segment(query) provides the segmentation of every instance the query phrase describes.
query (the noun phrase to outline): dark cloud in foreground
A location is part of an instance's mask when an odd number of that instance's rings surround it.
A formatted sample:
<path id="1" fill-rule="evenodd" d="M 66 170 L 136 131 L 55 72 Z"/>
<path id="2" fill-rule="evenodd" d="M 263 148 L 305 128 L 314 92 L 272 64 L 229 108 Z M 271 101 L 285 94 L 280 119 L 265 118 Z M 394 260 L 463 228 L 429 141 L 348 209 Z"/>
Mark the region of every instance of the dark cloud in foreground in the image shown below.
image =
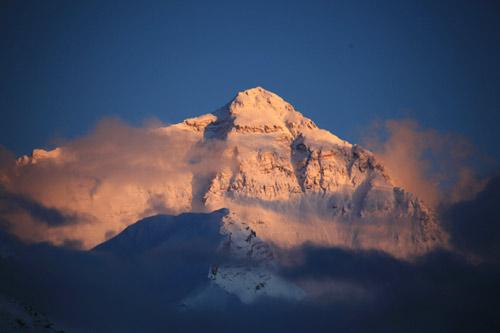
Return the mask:
<path id="1" fill-rule="evenodd" d="M 199 251 L 156 254 L 148 257 L 136 257 L 132 260 L 58 248 L 47 245 L 37 245 L 20 255 L 1 262 L 2 277 L 1 292 L 30 303 L 48 315 L 50 319 L 71 332 L 155 332 L 159 331 L 180 332 L 228 332 L 232 331 L 247 332 L 386 332 L 494 332 L 499 330 L 499 267 L 494 265 L 472 265 L 451 253 L 432 253 L 411 264 L 396 260 L 376 252 L 355 252 L 336 249 L 304 248 L 301 255 L 306 259 L 301 265 L 290 268 L 285 272 L 289 278 L 298 282 L 306 278 L 320 284 L 327 280 L 340 285 L 346 282 L 362 289 L 369 297 L 359 298 L 314 298 L 296 304 L 270 299 L 263 299 L 251 305 L 240 304 L 236 299 L 228 296 L 215 307 L 203 307 L 194 311 L 181 309 L 178 304 L 194 290 L 198 290 L 207 284 L 207 268 L 213 258 L 204 248 L 195 246 Z"/>
<path id="2" fill-rule="evenodd" d="M 82 221 L 82 217 L 75 214 L 67 213 L 55 208 L 47 207 L 40 203 L 26 196 L 9 192 L 0 186 L 0 216 L 20 212 L 24 212 L 30 215 L 34 219 L 51 227 L 55 227 L 73 224 Z"/>
<path id="3" fill-rule="evenodd" d="M 117 256 L 109 251 L 96 251 L 84 252 L 42 244 L 18 247 L 15 255 L 0 260 L 0 293 L 25 301 L 46 313 L 52 321 L 71 332 L 201 332 L 492 332 L 498 332 L 500 328 L 500 266 L 494 243 L 500 241 L 495 230 L 495 207 L 498 190 L 498 180 L 494 179 L 475 199 L 451 206 L 447 213 L 453 245 L 467 254 L 471 252 L 489 260 L 471 261 L 465 254 L 443 251 L 433 252 L 409 262 L 400 260 L 383 253 L 371 251 L 357 251 L 309 246 L 279 253 L 279 258 L 283 264 L 281 272 L 282 276 L 312 290 L 320 291 L 302 302 L 289 303 L 273 299 L 263 299 L 251 305 L 243 305 L 234 297 L 215 291 L 220 298 L 216 306 L 203 306 L 194 311 L 178 306 L 188 295 L 207 286 L 208 265 L 218 260 L 213 242 L 184 242 L 189 246 L 172 247 L 160 242 L 152 248 L 143 249 L 132 256 Z M 181 239 L 191 231 L 190 226 L 180 231 Z M 171 235 L 176 226 L 166 233 Z M 483 227 L 476 221 L 485 221 Z"/>
<path id="4" fill-rule="evenodd" d="M 489 260 L 500 261 L 500 176 L 491 179 L 485 189 L 481 192 L 472 200 L 461 202 L 453 206 L 442 215 L 446 226 L 451 236 L 451 240 L 456 247 L 466 253 L 470 253 L 485 260 Z"/>
<path id="5" fill-rule="evenodd" d="M 307 247 L 302 250 L 303 263 L 285 271 L 286 276 L 294 280 L 311 279 L 318 281 L 347 282 L 362 288 L 369 296 L 364 302 L 340 304 L 334 300 L 322 299 L 326 303 L 323 308 L 318 304 L 312 304 L 311 308 L 336 316 L 339 312 L 351 319 L 339 318 L 343 330 L 379 332 L 494 332 L 500 328 L 499 311 L 500 288 L 498 284 L 500 269 L 495 265 L 472 265 L 466 262 L 463 257 L 447 252 L 434 252 L 419 258 L 416 262 L 410 263 L 398 260 L 378 252 L 356 252 L 334 249 Z M 329 324 L 334 325 L 336 320 L 332 320 Z M 325 328 L 329 322 L 325 321 Z"/>

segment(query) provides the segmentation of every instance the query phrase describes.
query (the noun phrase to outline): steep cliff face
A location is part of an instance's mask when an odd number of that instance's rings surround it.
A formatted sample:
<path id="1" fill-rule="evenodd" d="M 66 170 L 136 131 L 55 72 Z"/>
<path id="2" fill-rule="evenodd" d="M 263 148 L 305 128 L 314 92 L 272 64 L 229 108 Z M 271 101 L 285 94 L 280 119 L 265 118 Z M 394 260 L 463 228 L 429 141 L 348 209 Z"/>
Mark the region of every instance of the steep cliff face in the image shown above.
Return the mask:
<path id="1" fill-rule="evenodd" d="M 261 237 L 285 247 L 311 241 L 326 245 L 380 249 L 402 256 L 422 253 L 443 242 L 444 237 L 432 215 L 422 202 L 403 190 L 394 186 L 384 168 L 370 152 L 357 145 L 353 145 L 318 127 L 278 96 L 261 88 L 255 88 L 240 93 L 229 105 L 215 112 L 211 122 L 191 120 L 204 135 L 205 140 L 223 140 L 227 146 L 224 154 L 232 162 L 215 174 L 203 199 L 209 209 L 228 207 L 245 218 Z"/>
<path id="2" fill-rule="evenodd" d="M 234 220 L 244 222 L 262 242 L 287 248 L 309 242 L 343 247 L 381 250 L 403 257 L 419 254 L 445 243 L 445 237 L 431 213 L 421 201 L 403 189 L 394 186 L 390 177 L 372 153 L 357 145 L 351 144 L 320 128 L 277 95 L 258 87 L 241 92 L 227 105 L 212 113 L 189 119 L 174 125 L 148 130 L 147 139 L 155 149 L 147 150 L 132 161 L 123 157 L 127 149 L 116 158 L 123 159 L 119 170 L 98 175 L 101 165 L 82 168 L 72 172 L 59 191 L 55 184 L 52 189 L 53 197 L 41 192 L 31 193 L 32 197 L 48 206 L 68 208 L 82 215 L 92 216 L 94 222 L 74 228 L 70 225 L 51 230 L 49 240 L 60 244 L 68 233 L 82 239 L 86 247 L 91 247 L 104 240 L 104 234 L 119 231 L 137 219 L 157 213 L 178 213 L 192 211 L 210 211 L 221 208 L 228 208 L 234 216 Z M 17 178 L 39 169 L 68 170 L 74 165 L 107 159 L 112 150 L 106 150 L 100 156 L 90 150 L 82 152 L 74 147 L 62 147 L 50 152 L 36 150 L 32 156 L 19 158 L 17 165 Z M 147 167 L 147 181 L 142 181 L 134 175 L 134 170 Z M 173 154 L 170 146 L 173 138 L 183 138 L 175 141 L 178 148 Z M 133 172 L 119 174 L 125 165 Z"/>

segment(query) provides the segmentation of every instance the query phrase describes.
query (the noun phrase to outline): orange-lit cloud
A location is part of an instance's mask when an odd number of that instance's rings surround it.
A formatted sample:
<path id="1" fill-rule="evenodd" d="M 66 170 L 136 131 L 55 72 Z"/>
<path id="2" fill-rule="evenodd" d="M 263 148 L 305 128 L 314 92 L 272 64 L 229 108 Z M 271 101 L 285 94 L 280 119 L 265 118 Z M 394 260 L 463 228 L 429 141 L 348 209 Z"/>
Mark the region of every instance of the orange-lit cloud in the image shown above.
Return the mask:
<path id="1" fill-rule="evenodd" d="M 391 120 L 375 124 L 364 139 L 364 145 L 376 154 L 388 171 L 396 185 L 401 186 L 416 195 L 430 205 L 435 207 L 440 204 L 447 204 L 470 198 L 483 188 L 488 179 L 480 178 L 475 170 L 484 160 L 467 139 L 458 135 L 450 134 L 442 134 L 432 129 L 423 128 L 415 120 L 405 119 L 403 120 Z"/>
<path id="2" fill-rule="evenodd" d="M 32 156 L 16 160 L 13 154 L 0 148 L 0 223 L 6 224 L 11 232 L 28 241 L 48 241 L 57 245 L 76 244 L 87 249 L 107 239 L 138 219 L 160 213 L 176 214 L 181 212 L 205 210 L 202 200 L 216 171 L 233 167 L 234 162 L 225 142 L 218 140 L 203 141 L 203 133 L 177 126 L 131 127 L 118 120 L 108 119 L 100 122 L 94 130 L 86 136 L 61 144 L 60 148 L 50 151 L 36 150 Z M 464 139 L 453 135 L 442 135 L 432 130 L 424 129 L 411 120 L 398 121 L 390 120 L 379 126 L 364 143 L 377 154 L 396 184 L 415 194 L 433 206 L 446 202 L 451 203 L 471 196 L 483 187 L 484 182 L 478 178 L 470 162 L 475 153 L 471 145 Z M 301 211 L 302 218 L 311 222 L 318 213 L 320 203 L 311 203 L 311 208 L 306 208 L 304 200 Z M 290 210 L 277 204 L 273 207 L 284 217 Z M 249 214 L 255 215 L 259 208 L 249 205 Z M 389 135 L 384 139 L 379 135 L 381 131 Z M 287 220 L 285 227 L 289 229 L 291 222 Z M 284 231 L 276 234 L 286 235 Z"/>
<path id="3" fill-rule="evenodd" d="M 161 213 L 172 214 L 199 209 L 202 205 L 198 203 L 197 193 L 205 184 L 200 183 L 199 178 L 213 172 L 214 168 L 225 162 L 218 153 L 220 141 L 205 145 L 194 144 L 201 138 L 194 133 L 173 127 L 141 128 L 131 127 L 116 119 L 107 119 L 100 122 L 91 133 L 79 139 L 67 142 L 54 151 L 35 150 L 33 157 L 18 158 L 17 167 L 13 155 L 3 149 L 0 154 L 0 217 L 7 221 L 11 232 L 29 241 L 46 240 L 56 244 L 63 244 L 73 240 L 83 241 L 82 246 L 87 248 L 103 241 L 111 235 L 122 230 L 129 224 L 145 216 Z M 48 216 L 55 217 L 58 223 L 46 223 Z"/>

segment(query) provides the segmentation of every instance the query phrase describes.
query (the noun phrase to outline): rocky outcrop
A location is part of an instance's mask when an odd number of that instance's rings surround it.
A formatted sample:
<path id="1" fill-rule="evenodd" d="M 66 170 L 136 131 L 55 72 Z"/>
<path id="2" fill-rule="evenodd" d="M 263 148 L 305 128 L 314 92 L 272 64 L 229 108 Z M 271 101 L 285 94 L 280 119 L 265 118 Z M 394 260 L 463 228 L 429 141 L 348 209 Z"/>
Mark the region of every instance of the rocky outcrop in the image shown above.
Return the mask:
<path id="1" fill-rule="evenodd" d="M 205 205 L 211 209 L 229 207 L 237 213 L 246 211 L 249 205 L 262 216 L 286 205 L 286 212 L 260 219 L 261 224 L 254 226 L 263 237 L 282 245 L 292 245 L 317 239 L 314 234 L 320 232 L 317 224 L 311 223 L 309 228 L 301 226 L 303 232 L 292 239 L 269 234 L 269 229 L 286 228 L 285 223 L 292 229 L 295 223 L 304 223 L 302 215 L 318 221 L 323 233 L 332 233 L 325 243 L 339 246 L 380 249 L 402 256 L 422 253 L 444 242 L 444 236 L 432 215 L 420 200 L 393 185 L 390 177 L 372 153 L 357 145 L 350 144 L 319 128 L 277 96 L 258 87 L 239 94 L 233 102 L 217 113 L 219 124 L 226 124 L 223 136 L 208 136 L 227 141 L 227 150 L 232 153 L 233 166 L 222 169 L 214 176 L 204 197 Z M 315 202 L 311 205 L 304 207 L 304 202 Z M 261 229 L 262 223 L 270 227 Z"/>
<path id="2" fill-rule="evenodd" d="M 92 223 L 80 224 L 74 229 L 69 225 L 42 234 L 51 236 L 49 241 L 62 244 L 67 236 L 83 238 L 85 247 L 91 247 L 104 240 L 104 236 L 120 231 L 133 221 L 157 213 L 176 214 L 191 211 L 210 211 L 226 207 L 254 231 L 262 241 L 284 247 L 290 247 L 310 242 L 322 245 L 381 250 L 404 257 L 420 254 L 445 243 L 446 238 L 432 214 L 419 199 L 402 189 L 395 187 L 390 176 L 372 153 L 361 147 L 342 140 L 328 131 L 321 129 L 280 97 L 262 88 L 258 87 L 238 93 L 234 100 L 212 113 L 188 119 L 178 124 L 152 129 L 132 143 L 141 148 L 128 159 L 124 159 L 128 149 L 120 146 L 120 154 L 112 157 L 117 147 L 106 143 L 101 151 L 86 146 L 84 152 L 79 151 L 78 145 L 64 146 L 51 151 L 35 150 L 32 156 L 19 158 L 15 171 L 8 175 L 22 180 L 23 190 L 46 206 L 73 211 L 75 216 L 91 216 Z M 36 188 L 31 191 L 29 176 L 38 174 L 61 175 L 62 184 L 58 187 L 50 183 L 46 191 Z M 149 156 L 142 149 L 150 140 L 155 142 Z M 117 171 L 108 170 L 100 164 L 103 160 Z M 6 180 L 4 185 L 7 189 L 17 182 Z M 136 177 L 137 167 L 143 170 L 142 177 Z"/>

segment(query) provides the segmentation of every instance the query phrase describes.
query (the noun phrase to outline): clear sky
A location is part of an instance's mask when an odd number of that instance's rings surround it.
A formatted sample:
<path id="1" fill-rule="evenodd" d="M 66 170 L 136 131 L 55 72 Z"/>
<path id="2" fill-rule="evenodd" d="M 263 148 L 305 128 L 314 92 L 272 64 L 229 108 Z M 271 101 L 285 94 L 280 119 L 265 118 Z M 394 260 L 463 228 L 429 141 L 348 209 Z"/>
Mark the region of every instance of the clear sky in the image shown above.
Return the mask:
<path id="1" fill-rule="evenodd" d="M 24 154 L 37 147 L 48 147 L 56 138 L 71 138 L 87 132 L 102 116 L 117 116 L 133 124 L 141 124 L 145 118 L 154 117 L 169 123 L 211 111 L 230 100 L 237 91 L 259 85 L 282 96 L 319 125 L 350 141 L 358 142 L 366 128 L 375 120 L 412 117 L 425 126 L 466 135 L 483 150 L 499 159 L 500 87 L 500 2 L 496 1 L 125 1 L 5 1 L 0 4 L 0 143 L 18 154 Z"/>

